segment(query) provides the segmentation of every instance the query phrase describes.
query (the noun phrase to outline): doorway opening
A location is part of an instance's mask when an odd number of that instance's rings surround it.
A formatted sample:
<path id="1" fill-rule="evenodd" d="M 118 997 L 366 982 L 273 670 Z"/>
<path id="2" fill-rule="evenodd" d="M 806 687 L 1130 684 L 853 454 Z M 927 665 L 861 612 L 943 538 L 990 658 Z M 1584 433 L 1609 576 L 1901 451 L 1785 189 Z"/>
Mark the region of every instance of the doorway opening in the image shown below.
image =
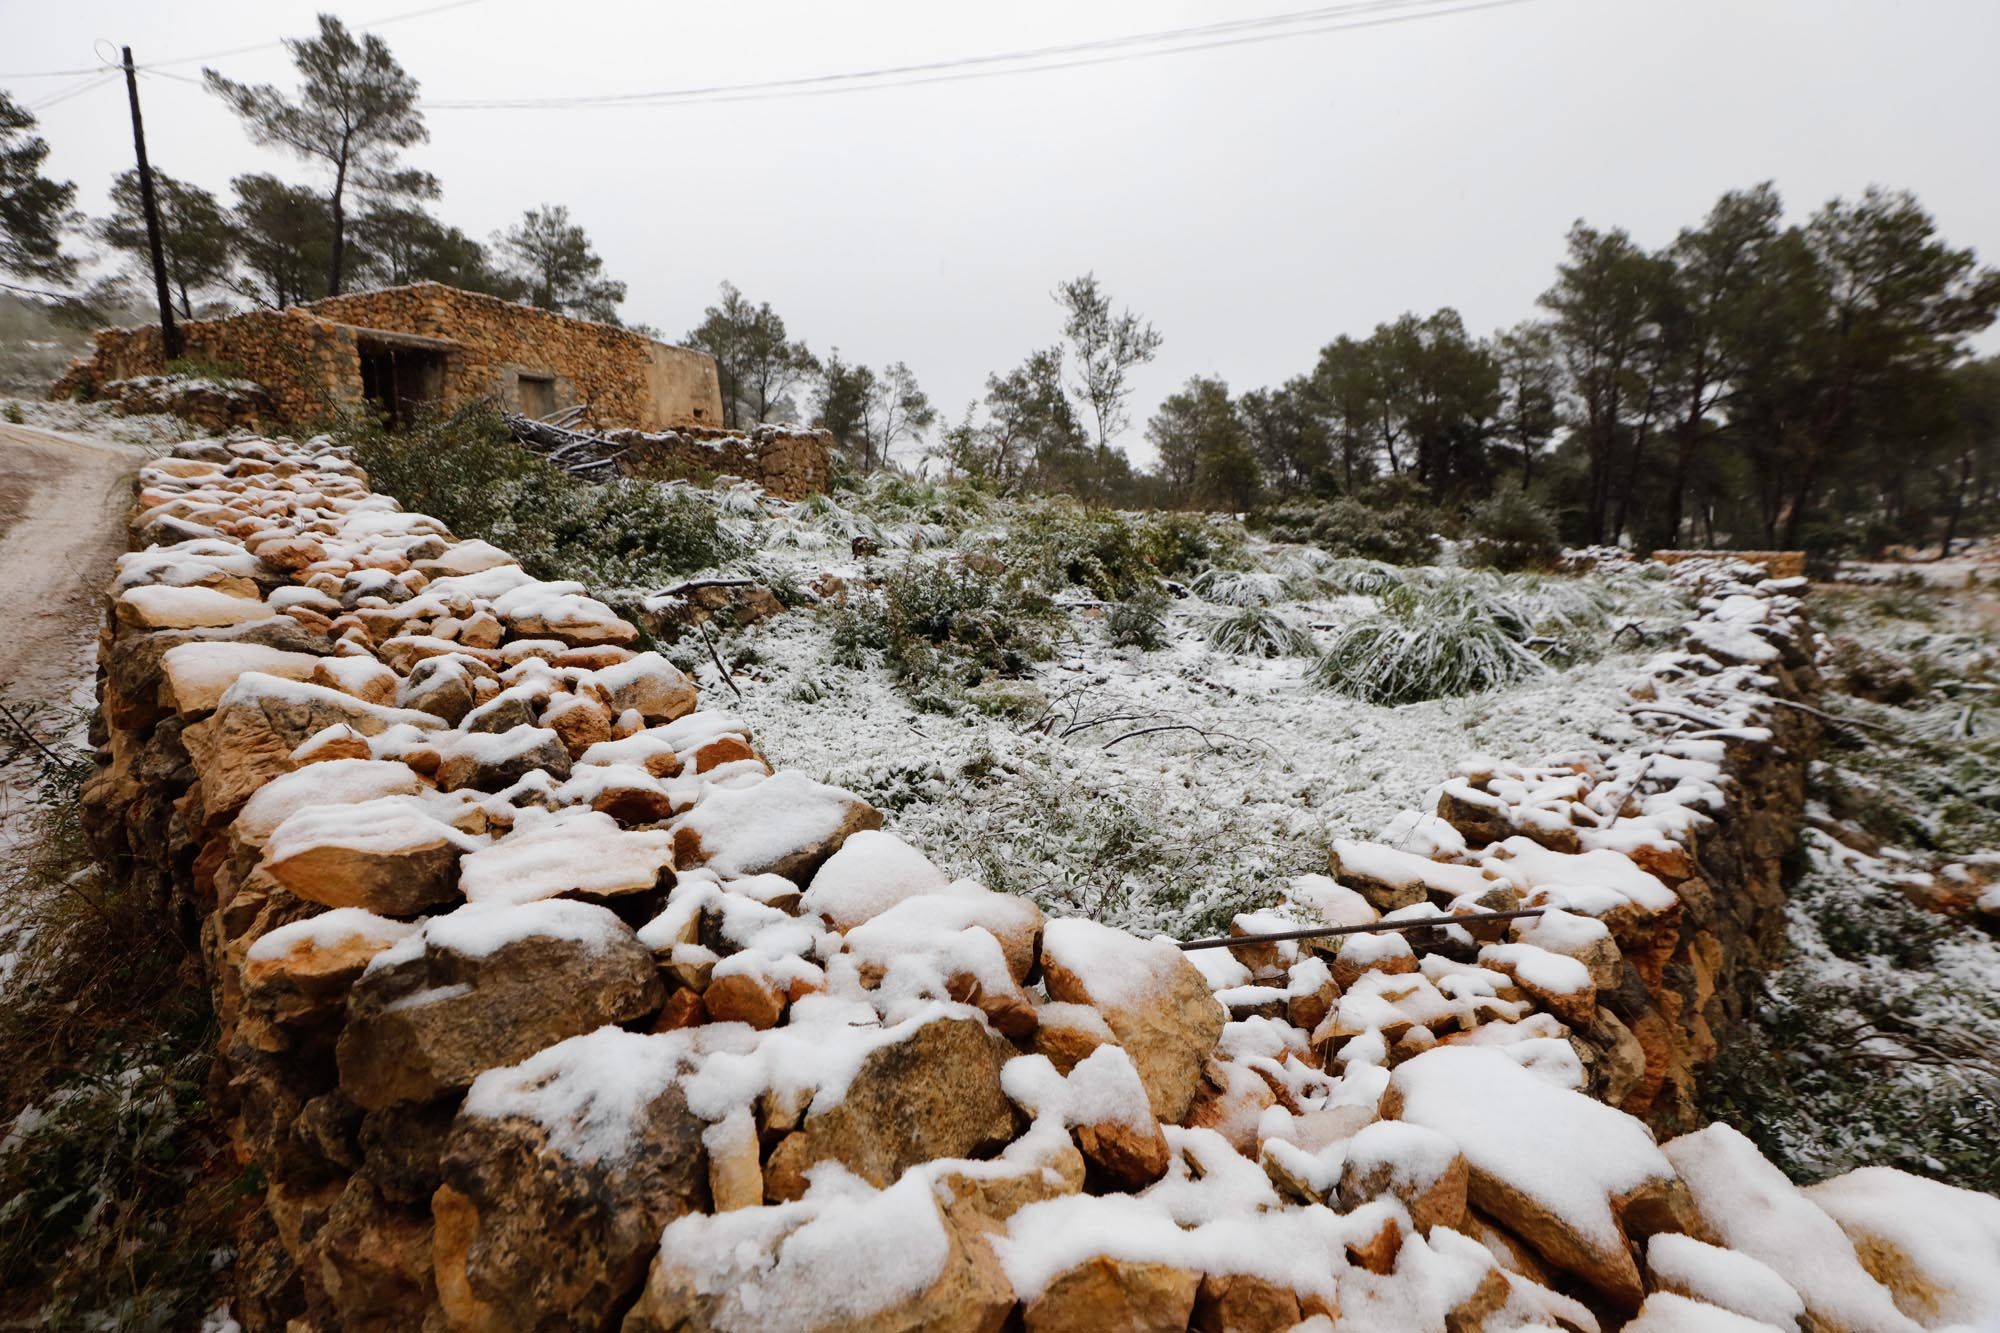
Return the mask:
<path id="1" fill-rule="evenodd" d="M 416 419 L 422 404 L 441 400 L 444 386 L 445 353 L 439 349 L 368 338 L 358 339 L 363 396 L 384 416 L 388 429 L 399 432 L 408 428 Z"/>

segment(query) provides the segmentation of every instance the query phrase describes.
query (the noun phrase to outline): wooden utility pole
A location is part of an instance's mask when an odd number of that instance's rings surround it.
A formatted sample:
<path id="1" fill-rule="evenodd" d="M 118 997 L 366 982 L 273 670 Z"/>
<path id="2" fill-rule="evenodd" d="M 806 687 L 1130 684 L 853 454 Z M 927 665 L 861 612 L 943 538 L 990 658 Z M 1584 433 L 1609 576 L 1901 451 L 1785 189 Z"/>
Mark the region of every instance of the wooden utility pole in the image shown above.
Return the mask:
<path id="1" fill-rule="evenodd" d="M 134 63 L 131 48 L 127 46 L 122 48 L 124 72 L 128 90 L 140 190 L 156 287 L 164 358 L 168 361 L 180 356 L 181 346 L 171 301 L 168 275 L 165 262 L 162 231 L 151 171 L 146 151 Z"/>

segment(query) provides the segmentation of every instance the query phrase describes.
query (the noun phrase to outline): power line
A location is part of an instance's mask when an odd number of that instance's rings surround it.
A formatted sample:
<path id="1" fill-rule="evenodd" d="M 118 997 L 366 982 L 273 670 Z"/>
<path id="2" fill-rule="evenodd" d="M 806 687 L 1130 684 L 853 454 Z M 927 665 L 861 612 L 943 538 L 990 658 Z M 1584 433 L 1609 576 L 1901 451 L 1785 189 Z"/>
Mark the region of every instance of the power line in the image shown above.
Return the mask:
<path id="1" fill-rule="evenodd" d="M 426 109 L 455 110 L 528 109 L 567 109 L 741 101 L 859 91 L 1082 67 L 1455 15 L 1528 2 L 1524 0 L 1364 0 L 1301 11 L 991 54 L 815 76 L 635 93 L 517 98 L 426 100 Z"/>
<path id="2" fill-rule="evenodd" d="M 281 47 L 287 39 L 280 38 L 260 43 L 188 56 L 174 57 L 138 66 L 140 70 L 156 69 L 161 66 L 193 63 Z M 406 11 L 376 19 L 356 22 L 355 27 L 366 30 L 480 3 L 485 0 L 448 0 L 448 2 L 410 11 Z M 107 60 L 96 66 L 53 70 L 0 73 L 0 79 L 23 79 L 64 77 L 99 73 L 117 63 Z"/>
<path id="3" fill-rule="evenodd" d="M 285 44 L 288 39 L 278 39 L 270 41 L 234 48 L 150 62 L 140 68 L 158 72 L 162 66 L 189 64 L 276 48 Z M 456 9 L 484 2 L 484 0 L 448 0 L 448 2 L 369 21 L 355 23 L 356 28 L 364 30 Z"/>
<path id="4" fill-rule="evenodd" d="M 72 87 L 38 102 L 26 105 L 26 110 L 37 113 L 75 97 L 117 81 L 122 77 L 121 71 L 105 74 L 100 71 L 93 71 L 98 77 L 87 79 Z"/>

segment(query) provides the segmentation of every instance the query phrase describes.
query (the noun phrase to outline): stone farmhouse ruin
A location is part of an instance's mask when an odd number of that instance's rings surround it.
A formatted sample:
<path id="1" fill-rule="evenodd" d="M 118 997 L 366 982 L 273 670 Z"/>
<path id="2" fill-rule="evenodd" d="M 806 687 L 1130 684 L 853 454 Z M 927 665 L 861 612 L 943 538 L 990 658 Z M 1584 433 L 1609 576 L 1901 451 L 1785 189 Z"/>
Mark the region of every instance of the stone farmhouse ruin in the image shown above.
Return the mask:
<path id="1" fill-rule="evenodd" d="M 125 414 L 171 412 L 211 432 L 310 430 L 353 410 L 372 411 L 400 430 L 427 408 L 446 412 L 480 399 L 533 418 L 581 407 L 577 424 L 616 440 L 623 470 L 657 478 L 746 477 L 779 498 L 798 500 L 828 488 L 832 437 L 822 431 L 761 424 L 742 430 L 725 429 L 717 364 L 708 354 L 614 327 L 431 282 L 413 285 L 337 296 L 279 311 L 263 310 L 181 324 L 184 361 L 242 378 L 218 379 L 171 374 L 157 326 L 99 330 L 92 358 L 77 361 L 50 389 L 51 398 L 84 397 L 113 401 Z"/>
<path id="2" fill-rule="evenodd" d="M 258 311 L 182 324 L 184 358 L 234 367 L 268 394 L 268 412 L 279 423 L 305 425 L 367 403 L 386 416 L 392 427 L 407 423 L 424 404 L 451 409 L 481 397 L 532 417 L 587 403 L 592 425 L 654 432 L 672 427 L 721 425 L 722 405 L 716 363 L 705 353 L 663 343 L 627 329 L 586 321 L 433 282 L 413 285 L 337 296 L 279 311 Z M 92 359 L 74 365 L 51 392 L 56 397 L 168 372 L 158 327 L 100 330 Z"/>

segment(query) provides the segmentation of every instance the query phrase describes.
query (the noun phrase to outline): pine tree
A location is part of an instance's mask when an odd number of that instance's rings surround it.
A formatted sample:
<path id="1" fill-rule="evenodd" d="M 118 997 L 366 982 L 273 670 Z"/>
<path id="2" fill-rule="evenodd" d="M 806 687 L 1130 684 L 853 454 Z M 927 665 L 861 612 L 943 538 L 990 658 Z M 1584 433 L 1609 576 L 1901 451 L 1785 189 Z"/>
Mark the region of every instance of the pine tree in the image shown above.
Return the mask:
<path id="1" fill-rule="evenodd" d="M 73 222 L 74 183 L 51 180 L 42 171 L 49 150 L 45 141 L 33 132 L 38 122 L 32 114 L 0 90 L 0 270 L 47 281 L 67 281 L 75 275 L 77 261 L 61 252 L 63 232 Z"/>
<path id="2" fill-rule="evenodd" d="M 429 138 L 418 105 L 418 82 L 405 72 L 379 37 L 366 33 L 357 41 L 336 16 L 320 13 L 317 37 L 285 41 L 302 81 L 295 101 L 272 85 L 246 85 L 229 79 L 212 69 L 204 69 L 205 83 L 237 113 L 255 143 L 287 149 L 304 160 L 321 164 L 333 177 L 326 199 L 331 233 L 324 290 L 339 295 L 348 268 L 347 203 L 350 191 L 373 197 L 432 197 L 438 192 L 434 177 L 400 166 L 399 151 Z"/>
<path id="3" fill-rule="evenodd" d="M 767 303 L 753 305 L 732 283 L 722 283 L 720 303 L 705 310 L 703 322 L 685 336 L 685 345 L 708 353 L 716 360 L 724 409 L 724 424 L 732 428 L 772 420 L 789 420 L 796 412 L 790 395 L 819 369 L 819 363 L 803 342 L 789 340 L 784 320 Z"/>
<path id="4" fill-rule="evenodd" d="M 227 282 L 236 250 L 236 233 L 227 211 L 212 193 L 154 169 L 153 176 L 161 224 L 163 251 L 170 285 L 183 318 L 194 318 L 194 295 Z M 150 276 L 150 248 L 136 168 L 116 176 L 109 196 L 113 213 L 96 227 L 103 242 L 127 255 L 135 267 Z"/>
<path id="5" fill-rule="evenodd" d="M 626 298 L 626 284 L 604 277 L 602 262 L 581 225 L 572 222 L 566 205 L 549 204 L 525 211 L 522 222 L 500 238 L 500 246 L 513 260 L 511 275 L 524 299 L 531 304 L 572 316 L 617 325 L 617 306 Z"/>

